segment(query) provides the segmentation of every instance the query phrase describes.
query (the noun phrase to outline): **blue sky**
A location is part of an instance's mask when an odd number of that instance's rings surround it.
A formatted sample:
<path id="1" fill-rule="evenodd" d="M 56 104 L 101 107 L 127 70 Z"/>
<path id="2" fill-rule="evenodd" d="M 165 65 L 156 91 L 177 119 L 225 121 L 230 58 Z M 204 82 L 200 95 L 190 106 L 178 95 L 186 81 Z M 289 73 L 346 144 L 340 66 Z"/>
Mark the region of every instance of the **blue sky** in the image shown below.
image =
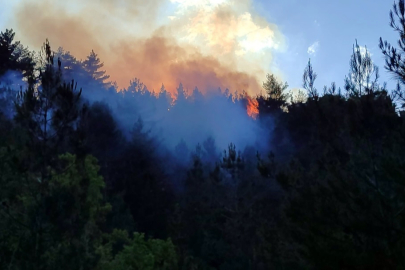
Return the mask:
<path id="1" fill-rule="evenodd" d="M 394 1 L 388 0 L 343 0 L 335 1 L 313 0 L 285 0 L 281 1 L 269 0 L 258 0 L 254 2 L 255 10 L 270 21 L 276 23 L 286 38 L 288 47 L 286 51 L 275 55 L 275 61 L 285 76 L 291 87 L 300 86 L 303 71 L 310 57 L 315 70 L 318 74 L 317 88 L 322 89 L 325 84 L 329 85 L 333 81 L 343 87 L 344 76 L 348 74 L 351 51 L 356 38 L 360 46 L 366 46 L 371 53 L 373 61 L 379 66 L 382 80 L 389 81 L 389 85 L 394 85 L 392 78 L 383 68 L 385 62 L 378 46 L 379 38 L 382 37 L 395 44 L 397 40 L 397 34 L 389 27 L 389 12 L 393 5 Z M 310 55 L 306 52 L 310 46 L 317 42 L 318 46 L 314 55 Z"/>
<path id="2" fill-rule="evenodd" d="M 313 0 L 285 0 L 281 1 L 271 0 L 253 0 L 254 9 L 269 22 L 277 25 L 287 42 L 287 48 L 282 52 L 276 52 L 273 56 L 273 64 L 280 72 L 291 87 L 300 87 L 302 83 L 302 73 L 310 57 L 318 77 L 316 86 L 321 91 L 324 85 L 329 85 L 334 80 L 338 86 L 343 86 L 344 76 L 348 74 L 351 51 L 356 38 L 361 46 L 366 45 L 372 55 L 372 59 L 380 68 L 381 81 L 389 81 L 389 86 L 393 86 L 395 83 L 383 67 L 383 57 L 378 46 L 379 37 L 382 37 L 395 44 L 397 40 L 397 34 L 389 27 L 389 12 L 394 2 L 390 0 L 375 0 L 371 1 L 361 0 L 343 0 L 335 1 Z M 11 6 L 19 1 L 12 1 L 0 0 L 0 25 L 1 31 L 10 26 L 5 24 L 5 20 L 10 13 Z M 308 53 L 308 48 L 313 45 L 315 52 L 311 54 Z"/>

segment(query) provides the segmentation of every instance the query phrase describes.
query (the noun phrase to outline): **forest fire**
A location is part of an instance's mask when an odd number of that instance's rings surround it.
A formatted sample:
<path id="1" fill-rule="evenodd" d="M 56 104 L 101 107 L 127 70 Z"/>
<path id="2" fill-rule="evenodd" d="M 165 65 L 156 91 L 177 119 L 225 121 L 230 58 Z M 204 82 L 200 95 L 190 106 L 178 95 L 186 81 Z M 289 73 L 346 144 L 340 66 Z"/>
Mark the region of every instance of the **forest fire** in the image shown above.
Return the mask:
<path id="1" fill-rule="evenodd" d="M 247 113 L 251 118 L 256 119 L 259 113 L 258 106 L 258 101 L 255 99 L 248 96 L 247 97 Z"/>
<path id="2" fill-rule="evenodd" d="M 353 38 L 352 33 L 366 33 L 360 38 L 374 40 L 378 29 L 381 7 L 370 3 L 366 12 L 358 12 L 365 4 L 333 3 L 334 16 L 330 16 L 330 6 L 302 1 L 224 0 L 0 0 L 0 255 L 0 269 L 90 270 L 141 269 L 155 270 L 206 269 L 236 270 L 255 269 L 405 269 L 405 198 L 404 194 L 405 162 L 405 110 L 405 0 L 396 1 L 386 18 L 397 37 L 397 46 L 380 37 L 379 43 L 370 46 L 381 49 L 386 71 L 397 80 L 379 81 L 378 67 L 365 47 L 354 44 L 343 90 L 334 83 L 344 78 L 333 78 L 331 86 L 318 93 L 317 68 L 325 80 L 340 73 L 340 59 L 348 50 L 346 38 Z M 277 28 L 255 14 L 255 10 L 280 22 L 287 33 L 290 46 L 272 62 L 271 50 L 278 46 Z M 314 59 L 314 69 L 309 59 L 302 75 L 303 88 L 290 87 L 283 77 L 294 77 L 306 53 Z M 340 18 L 348 15 L 364 24 L 342 23 Z M 320 42 L 323 51 L 316 56 L 314 46 Z M 279 62 L 288 74 L 277 74 Z"/>

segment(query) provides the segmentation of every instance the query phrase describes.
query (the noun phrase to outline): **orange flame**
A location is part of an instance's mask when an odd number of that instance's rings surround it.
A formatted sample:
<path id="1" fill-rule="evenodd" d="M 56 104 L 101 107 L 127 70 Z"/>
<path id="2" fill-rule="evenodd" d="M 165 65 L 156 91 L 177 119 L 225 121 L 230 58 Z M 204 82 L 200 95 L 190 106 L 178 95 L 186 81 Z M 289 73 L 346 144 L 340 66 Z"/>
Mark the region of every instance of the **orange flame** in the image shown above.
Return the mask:
<path id="1" fill-rule="evenodd" d="M 248 96 L 246 96 L 247 100 L 247 114 L 254 119 L 256 119 L 259 113 L 258 105 L 258 101 L 255 99 L 253 99 Z"/>

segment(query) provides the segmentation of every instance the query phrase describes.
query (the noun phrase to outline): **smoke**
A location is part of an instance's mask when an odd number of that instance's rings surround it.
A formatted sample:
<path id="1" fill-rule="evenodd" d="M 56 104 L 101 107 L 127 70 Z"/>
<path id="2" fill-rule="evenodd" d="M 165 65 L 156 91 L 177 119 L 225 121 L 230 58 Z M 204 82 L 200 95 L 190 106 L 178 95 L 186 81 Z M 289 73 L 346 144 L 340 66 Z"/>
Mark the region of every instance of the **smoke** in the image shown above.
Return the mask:
<path id="1" fill-rule="evenodd" d="M 168 91 L 175 94 L 175 90 L 181 81 L 185 89 L 192 90 L 197 86 L 204 93 L 220 87 L 224 89 L 228 88 L 232 91 L 246 91 L 251 94 L 259 94 L 261 82 L 267 72 L 272 60 L 272 51 L 280 49 L 283 45 L 283 37 L 275 25 L 271 24 L 255 13 L 249 0 L 232 1 L 226 0 L 91 0 L 84 1 L 76 0 L 68 1 L 56 0 L 21 0 L 13 6 L 11 24 L 22 42 L 28 46 L 39 48 L 47 37 L 54 48 L 62 46 L 78 58 L 84 59 L 93 48 L 104 63 L 107 72 L 120 88 L 126 88 L 132 78 L 141 78 L 149 90 L 158 91 L 163 82 Z"/>
<path id="2" fill-rule="evenodd" d="M 228 95 L 218 93 L 218 89 L 229 89 L 230 93 L 246 91 L 250 96 L 261 93 L 261 84 L 272 63 L 272 52 L 283 48 L 285 40 L 275 24 L 271 24 L 254 12 L 250 0 L 99 0 L 72 0 L 68 1 L 56 0 L 20 0 L 13 5 L 10 25 L 15 29 L 18 40 L 32 48 L 39 48 L 47 38 L 54 50 L 60 46 L 79 59 L 85 59 L 91 50 L 95 51 L 104 63 L 104 68 L 112 80 L 117 82 L 121 92 L 114 93 L 97 89 L 86 89 L 86 83 L 82 84 L 84 96 L 92 101 L 105 101 L 110 107 L 124 131 L 129 132 L 140 116 L 144 121 L 145 129 L 151 129 L 154 136 L 162 140 L 165 146 L 173 150 L 180 142 L 184 142 L 190 150 L 194 150 L 197 143 L 203 144 L 209 137 L 215 138 L 215 146 L 222 150 L 234 142 L 239 150 L 252 145 L 264 152 L 268 147 L 268 127 L 261 127 L 258 120 L 253 119 L 257 114 L 257 102 L 247 96 L 247 105 L 241 101 L 233 102 Z M 140 94 L 132 90 L 129 82 L 138 77 L 150 91 L 159 92 L 162 85 L 173 96 L 177 97 L 180 82 L 186 93 L 191 94 L 196 87 L 203 95 L 198 97 L 191 95 L 175 102 L 174 108 L 165 94 L 161 95 Z"/>
<path id="3" fill-rule="evenodd" d="M 214 139 L 216 147 L 221 151 L 227 148 L 230 143 L 234 143 L 238 149 L 242 150 L 249 146 L 254 147 L 262 152 L 269 150 L 268 139 L 268 126 L 262 126 L 259 121 L 250 116 L 247 111 L 247 104 L 256 100 L 246 99 L 235 99 L 223 92 L 217 90 L 204 95 L 195 89 L 190 97 L 185 98 L 181 84 L 177 90 L 179 94 L 175 104 L 171 104 L 171 98 L 163 92 L 157 97 L 147 92 L 135 91 L 133 86 L 119 93 L 104 91 L 97 91 L 93 92 L 83 91 L 84 97 L 92 101 L 101 101 L 108 104 L 121 128 L 129 136 L 132 129 L 138 118 L 141 117 L 146 131 L 150 131 L 150 135 L 159 141 L 170 150 L 175 150 L 179 143 L 183 142 L 189 150 L 193 151 L 198 144 L 202 145 L 210 137 Z"/>
<path id="4" fill-rule="evenodd" d="M 21 89 L 25 89 L 29 86 L 28 85 L 26 81 L 24 81 L 22 72 L 18 71 L 7 71 L 6 73 L 1 76 L 0 77 L 0 88 L 7 88 L 11 90 L 18 91 Z"/>
<path id="5" fill-rule="evenodd" d="M 24 79 L 22 73 L 18 71 L 8 71 L 0 77 L 0 112 L 6 116 L 11 119 L 15 113 L 14 106 L 14 102 L 18 92 L 22 89 L 27 89 L 28 85 Z"/>

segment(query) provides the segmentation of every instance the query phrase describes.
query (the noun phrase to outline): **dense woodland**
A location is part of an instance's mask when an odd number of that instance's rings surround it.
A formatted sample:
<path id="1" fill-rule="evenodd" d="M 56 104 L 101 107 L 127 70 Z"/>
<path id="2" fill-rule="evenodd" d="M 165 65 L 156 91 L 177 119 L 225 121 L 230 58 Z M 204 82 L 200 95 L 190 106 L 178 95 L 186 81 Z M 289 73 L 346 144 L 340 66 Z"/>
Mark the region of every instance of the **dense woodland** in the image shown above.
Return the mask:
<path id="1" fill-rule="evenodd" d="M 142 269 L 222 269 L 405 269 L 405 117 L 402 110 L 405 102 L 405 0 L 394 3 L 390 14 L 391 28 L 400 35 L 394 46 L 380 38 L 380 49 L 386 60 L 385 70 L 398 80 L 397 88 L 389 89 L 379 81 L 378 69 L 356 41 L 342 90 L 335 83 L 316 90 L 316 74 L 309 61 L 303 73 L 303 88 L 308 92 L 294 97 L 287 93 L 288 85 L 269 74 L 263 84 L 263 94 L 253 100 L 246 94 L 220 90 L 211 98 L 204 97 L 197 89 L 187 94 L 180 84 L 175 102 L 163 86 L 159 93 L 149 92 L 139 79 L 134 79 L 129 87 L 120 92 L 103 69 L 102 62 L 93 50 L 85 60 L 79 60 L 62 48 L 53 50 L 47 40 L 39 53 L 32 52 L 14 39 L 14 30 L 5 30 L 0 37 L 0 269 L 93 269 L 97 270 Z M 225 150 L 216 146 L 216 138 L 210 137 L 197 145 L 189 146 L 182 140 L 172 149 L 146 125 L 139 112 L 158 111 L 177 117 L 182 111 L 214 104 L 220 104 L 231 117 L 238 119 L 238 113 L 253 104 L 259 106 L 256 119 L 248 118 L 263 127 L 260 142 L 242 147 L 232 141 Z"/>

